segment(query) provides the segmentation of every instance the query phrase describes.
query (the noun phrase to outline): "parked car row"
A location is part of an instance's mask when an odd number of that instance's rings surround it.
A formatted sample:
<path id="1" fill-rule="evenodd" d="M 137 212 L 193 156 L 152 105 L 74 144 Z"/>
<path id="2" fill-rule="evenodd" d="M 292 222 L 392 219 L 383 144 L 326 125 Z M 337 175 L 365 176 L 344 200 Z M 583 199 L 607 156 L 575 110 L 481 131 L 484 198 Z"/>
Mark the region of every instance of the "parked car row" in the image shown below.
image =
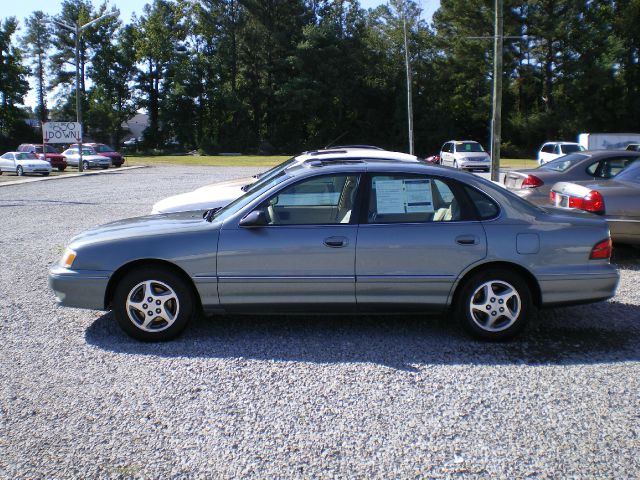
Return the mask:
<path id="1" fill-rule="evenodd" d="M 640 152 L 631 150 L 602 150 L 600 151 L 582 151 L 563 156 L 535 168 L 507 172 L 504 181 L 506 187 L 520 197 L 540 206 L 552 206 L 565 209 L 579 209 L 599 215 L 607 220 L 614 242 L 640 245 L 640 161 Z"/>
<path id="2" fill-rule="evenodd" d="M 179 334 L 200 310 L 211 313 L 288 312 L 335 312 L 370 313 L 410 311 L 443 312 L 450 310 L 472 336 L 488 340 L 506 339 L 520 332 L 537 308 L 603 300 L 614 296 L 619 277 L 609 260 L 612 249 L 607 223 L 596 215 L 554 208 L 539 208 L 506 189 L 476 175 L 419 161 L 412 155 L 361 148 L 340 148 L 303 153 L 256 177 L 210 187 L 186 201 L 184 196 L 154 207 L 154 211 L 175 212 L 122 220 L 93 229 L 72 239 L 59 263 L 50 270 L 49 283 L 60 305 L 114 311 L 115 320 L 128 335 L 146 341 L 168 340 Z"/>
<path id="3" fill-rule="evenodd" d="M 79 167 L 80 152 L 78 144 L 73 144 L 61 154 L 56 148 L 49 144 L 21 144 L 15 152 L 8 152 L 1 156 L 0 173 L 14 173 L 20 176 L 32 173 L 47 175 L 55 168 L 59 171 L 63 171 L 69 166 Z M 125 162 L 125 157 L 107 145 L 99 143 L 88 143 L 82 145 L 82 157 L 83 169 L 98 168 L 106 169 L 112 166 L 119 167 Z"/>

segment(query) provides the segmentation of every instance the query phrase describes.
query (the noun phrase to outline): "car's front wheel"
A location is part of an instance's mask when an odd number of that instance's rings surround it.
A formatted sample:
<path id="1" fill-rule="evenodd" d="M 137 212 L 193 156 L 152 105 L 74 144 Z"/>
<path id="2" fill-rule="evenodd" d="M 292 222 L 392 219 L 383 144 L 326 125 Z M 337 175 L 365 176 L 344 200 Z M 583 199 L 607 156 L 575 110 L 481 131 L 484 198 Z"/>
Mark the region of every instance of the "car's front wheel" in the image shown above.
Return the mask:
<path id="1" fill-rule="evenodd" d="M 24 176 L 24 171 L 22 166 L 18 166 L 16 170 L 17 177 L 18 176 Z"/>
<path id="2" fill-rule="evenodd" d="M 455 315 L 467 332 L 476 338 L 493 341 L 504 340 L 514 337 L 526 326 L 534 310 L 531 292 L 525 280 L 519 274 L 503 269 L 494 268 L 478 272 L 468 279 L 462 286 L 461 292 L 456 298 Z"/>
<path id="3" fill-rule="evenodd" d="M 82 164 L 83 166 L 83 170 L 87 170 L 89 169 L 89 165 L 88 161 L 83 161 Z"/>
<path id="4" fill-rule="evenodd" d="M 144 341 L 164 341 L 174 338 L 185 328 L 195 311 L 195 296 L 193 290 L 182 277 L 169 269 L 145 267 L 135 270 L 127 274 L 119 283 L 114 291 L 113 309 L 117 322 L 124 331 L 133 338 Z"/>

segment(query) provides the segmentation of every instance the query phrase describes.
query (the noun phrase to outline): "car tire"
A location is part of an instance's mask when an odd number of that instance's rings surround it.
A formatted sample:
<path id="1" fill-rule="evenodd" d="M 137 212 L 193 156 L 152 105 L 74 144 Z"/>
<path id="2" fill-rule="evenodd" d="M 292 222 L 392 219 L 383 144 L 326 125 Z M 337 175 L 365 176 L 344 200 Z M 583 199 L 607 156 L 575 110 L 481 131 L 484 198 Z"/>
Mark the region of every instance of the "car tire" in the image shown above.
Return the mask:
<path id="1" fill-rule="evenodd" d="M 83 170 L 89 170 L 89 165 L 88 161 L 83 161 L 82 163 L 83 167 Z"/>
<path id="2" fill-rule="evenodd" d="M 498 268 L 492 268 L 475 273 L 462 284 L 460 294 L 456 296 L 454 311 L 455 316 L 467 332 L 472 336 L 479 339 L 489 341 L 500 341 L 512 338 L 521 332 L 525 327 L 533 314 L 534 306 L 530 289 L 522 276 L 509 270 Z"/>
<path id="3" fill-rule="evenodd" d="M 57 167 L 57 168 L 59 172 L 63 172 L 66 168 L 67 167 L 62 167 L 61 166 Z"/>
<path id="4" fill-rule="evenodd" d="M 42 173 L 42 176 L 44 177 L 49 176 L 49 172 L 46 172 Z"/>
<path id="5" fill-rule="evenodd" d="M 116 164 L 115 163 L 114 168 L 120 168 L 122 164 Z"/>
<path id="6" fill-rule="evenodd" d="M 147 267 L 134 270 L 126 275 L 118 284 L 115 290 L 113 300 L 113 309 L 116 320 L 123 331 L 133 338 L 143 341 L 165 341 L 174 338 L 182 332 L 196 311 L 196 302 L 193 290 L 182 277 L 169 269 Z"/>
<path id="7" fill-rule="evenodd" d="M 102 166 L 101 169 L 105 170 L 109 168 L 108 166 Z"/>
<path id="8" fill-rule="evenodd" d="M 456 160 L 454 160 L 453 165 L 453 167 L 457 169 L 459 168 Z"/>
<path id="9" fill-rule="evenodd" d="M 18 166 L 16 170 L 16 175 L 19 176 L 24 176 L 24 171 L 22 166 Z"/>

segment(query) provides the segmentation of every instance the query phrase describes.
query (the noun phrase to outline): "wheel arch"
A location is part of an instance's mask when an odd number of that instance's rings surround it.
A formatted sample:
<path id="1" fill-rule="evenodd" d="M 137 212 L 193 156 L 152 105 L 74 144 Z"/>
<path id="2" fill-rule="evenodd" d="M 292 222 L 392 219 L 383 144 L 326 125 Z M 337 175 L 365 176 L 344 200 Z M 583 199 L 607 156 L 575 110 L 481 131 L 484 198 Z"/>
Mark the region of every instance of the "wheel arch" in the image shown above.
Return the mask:
<path id="1" fill-rule="evenodd" d="M 542 295 L 539 283 L 533 274 L 521 265 L 515 263 L 500 261 L 493 261 L 475 266 L 464 274 L 458 281 L 454 288 L 454 291 L 450 298 L 451 298 L 450 306 L 455 305 L 459 296 L 467 281 L 471 277 L 481 271 L 496 268 L 500 268 L 512 271 L 521 275 L 524 280 L 527 284 L 531 293 L 533 302 L 536 307 L 540 307 L 542 303 Z"/>
<path id="2" fill-rule="evenodd" d="M 181 268 L 175 264 L 165 260 L 155 259 L 139 259 L 125 264 L 120 267 L 113 273 L 109 279 L 105 293 L 104 304 L 106 310 L 112 309 L 113 297 L 117 286 L 121 279 L 134 270 L 141 268 L 163 268 L 171 271 L 181 277 L 191 289 L 196 300 L 196 309 L 202 309 L 199 293 L 191 277 Z"/>

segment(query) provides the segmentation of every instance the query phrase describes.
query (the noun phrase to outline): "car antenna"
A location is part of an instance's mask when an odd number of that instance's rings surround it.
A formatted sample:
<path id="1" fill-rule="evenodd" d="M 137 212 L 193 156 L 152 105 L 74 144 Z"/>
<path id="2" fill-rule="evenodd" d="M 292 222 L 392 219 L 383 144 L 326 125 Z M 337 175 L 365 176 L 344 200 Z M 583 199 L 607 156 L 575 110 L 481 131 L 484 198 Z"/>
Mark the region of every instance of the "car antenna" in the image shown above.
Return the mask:
<path id="1" fill-rule="evenodd" d="M 327 144 L 324 148 L 325 150 L 330 148 L 333 145 L 339 140 L 345 136 L 345 135 L 350 131 L 346 130 L 336 138 Z"/>

